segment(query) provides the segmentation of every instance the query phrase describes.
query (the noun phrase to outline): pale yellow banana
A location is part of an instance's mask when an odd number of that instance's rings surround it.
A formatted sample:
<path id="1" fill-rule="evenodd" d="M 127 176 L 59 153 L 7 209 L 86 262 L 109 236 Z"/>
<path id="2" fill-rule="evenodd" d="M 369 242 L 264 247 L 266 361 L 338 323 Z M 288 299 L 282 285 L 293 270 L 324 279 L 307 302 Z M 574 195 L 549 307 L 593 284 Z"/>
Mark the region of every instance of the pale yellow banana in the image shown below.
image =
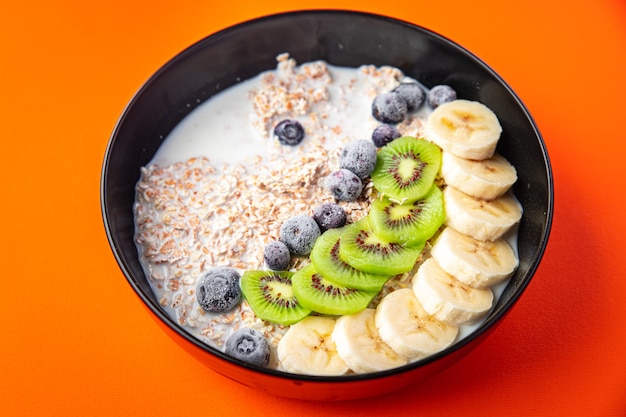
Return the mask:
<path id="1" fill-rule="evenodd" d="M 381 339 L 375 324 L 375 310 L 369 308 L 357 313 L 340 317 L 335 326 L 332 337 L 340 356 L 353 372 L 362 373 L 381 371 L 401 366 L 407 363 L 407 359 L 398 354 Z"/>
<path id="2" fill-rule="evenodd" d="M 329 317 L 315 316 L 309 316 L 291 326 L 278 343 L 277 354 L 280 368 L 288 372 L 302 374 L 332 376 L 346 374 L 348 367 L 338 354 L 334 343 L 331 337 L 335 324 L 335 319 Z"/>
<path id="3" fill-rule="evenodd" d="M 493 111 L 483 104 L 475 101 L 458 99 L 438 106 L 427 118 L 424 136 L 445 150 L 462 158 L 479 160 L 489 158 L 493 155 L 501 134 L 502 129 L 497 117 Z"/>
<path id="4" fill-rule="evenodd" d="M 501 238 L 494 241 L 480 241 L 459 232 L 447 226 L 434 241 L 430 253 L 440 267 L 446 272 L 466 285 L 478 288 L 485 288 L 500 283 L 511 275 L 518 265 L 517 255 L 507 241 Z"/>

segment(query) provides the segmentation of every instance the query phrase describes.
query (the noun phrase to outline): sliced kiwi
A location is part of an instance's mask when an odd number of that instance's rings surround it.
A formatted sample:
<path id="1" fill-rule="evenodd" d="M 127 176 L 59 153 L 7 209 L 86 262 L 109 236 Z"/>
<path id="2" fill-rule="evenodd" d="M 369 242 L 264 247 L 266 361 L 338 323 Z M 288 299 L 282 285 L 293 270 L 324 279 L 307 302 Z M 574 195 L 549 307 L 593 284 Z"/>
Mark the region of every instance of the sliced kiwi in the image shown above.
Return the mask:
<path id="1" fill-rule="evenodd" d="M 379 291 L 370 291 L 370 292 L 342 286 L 325 278 L 316 270 L 314 265 L 311 263 L 294 273 L 292 280 L 294 292 L 300 303 L 307 308 L 319 313 L 331 315 L 347 315 L 356 313 L 366 308 Z"/>
<path id="2" fill-rule="evenodd" d="M 298 300 L 294 294 L 292 284 L 292 280 L 293 272 L 287 271 L 251 270 L 244 272 L 241 281 L 242 292 L 256 316 L 264 320 L 275 323 L 285 325 L 289 325 L 297 322 L 310 314 L 311 310 L 304 307 Z"/>
<path id="3" fill-rule="evenodd" d="M 387 240 L 401 243 L 406 246 L 420 244 L 431 238 L 445 221 L 445 213 L 442 192 L 437 185 L 432 185 L 427 194 L 421 199 L 411 203 L 399 204 L 386 198 L 374 200 L 369 211 L 370 226 L 376 235 Z"/>
<path id="4" fill-rule="evenodd" d="M 342 234 L 340 249 L 340 255 L 342 259 L 356 269 L 373 274 L 386 275 L 395 275 L 408 272 L 413 268 L 423 248 L 424 243 L 409 246 L 405 246 L 400 243 L 387 240 L 375 234 L 369 224 L 368 215 L 358 221 L 347 226 Z"/>
<path id="5" fill-rule="evenodd" d="M 372 173 L 371 178 L 376 189 L 393 201 L 401 203 L 409 203 L 423 198 L 430 189 L 437 175 L 441 165 L 441 151 L 439 147 L 426 139 L 405 136 L 396 139 L 385 146 L 378 152 L 376 165 Z"/>
<path id="6" fill-rule="evenodd" d="M 344 228 L 327 229 L 317 240 L 310 255 L 311 261 L 320 274 L 330 280 L 342 286 L 359 289 L 367 291 L 380 291 L 385 282 L 390 278 L 390 275 L 379 275 L 367 273 L 354 268 L 344 261 L 340 256 L 340 246 L 341 236 Z"/>

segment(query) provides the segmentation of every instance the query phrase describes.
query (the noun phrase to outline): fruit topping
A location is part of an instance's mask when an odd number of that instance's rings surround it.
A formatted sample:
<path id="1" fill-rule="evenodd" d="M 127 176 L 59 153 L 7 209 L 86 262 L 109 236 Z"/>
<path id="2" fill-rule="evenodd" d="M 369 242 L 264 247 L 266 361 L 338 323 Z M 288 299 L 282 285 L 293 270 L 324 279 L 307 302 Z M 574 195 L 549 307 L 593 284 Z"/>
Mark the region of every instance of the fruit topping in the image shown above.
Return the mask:
<path id="1" fill-rule="evenodd" d="M 370 176 L 377 190 L 395 202 L 404 203 L 409 203 L 423 198 L 430 189 L 439 171 L 441 163 L 441 152 L 438 146 L 427 140 L 408 136 L 404 136 L 393 141 L 378 152 L 376 167 Z"/>
<path id="2" fill-rule="evenodd" d="M 363 140 L 355 140 L 346 144 L 340 155 L 339 159 L 340 167 L 351 171 L 355 174 L 362 180 L 369 176 L 373 170 L 376 164 L 377 148 L 371 141 Z"/>
<path id="3" fill-rule="evenodd" d="M 294 294 L 291 279 L 294 273 L 287 271 L 276 271 L 248 270 L 241 276 L 241 287 L 245 298 L 254 312 L 256 316 L 263 320 L 284 325 L 289 325 L 298 322 L 311 313 L 311 311 L 300 304 Z"/>
<path id="4" fill-rule="evenodd" d="M 300 122 L 296 120 L 292 119 L 285 119 L 280 122 L 275 126 L 274 130 L 274 134 L 278 139 L 281 144 L 293 146 L 297 145 L 303 140 L 305 133 L 304 129 Z"/>
<path id="5" fill-rule="evenodd" d="M 219 313 L 225 312 L 230 310 L 240 303 L 242 296 L 241 290 L 239 284 L 240 276 L 238 272 L 232 268 L 222 267 L 217 267 L 207 272 L 198 280 L 196 294 L 197 300 L 202 309 L 208 312 Z"/>
<path id="6" fill-rule="evenodd" d="M 320 236 L 321 232 L 317 222 L 310 216 L 302 214 L 287 219 L 282 225 L 280 229 L 280 239 L 286 246 L 291 254 L 298 256 L 306 256 L 310 253 L 317 238 Z"/>
<path id="7" fill-rule="evenodd" d="M 370 224 L 374 233 L 387 240 L 395 241 L 408 246 L 422 243 L 431 238 L 445 221 L 443 194 L 437 185 L 432 185 L 430 190 L 424 198 L 411 203 L 399 204 L 386 198 L 373 200 L 369 214 Z"/>
<path id="8" fill-rule="evenodd" d="M 367 273 L 354 268 L 344 261 L 340 255 L 340 248 L 341 236 L 344 229 L 332 229 L 322 234 L 316 243 L 310 255 L 311 261 L 315 268 L 321 275 L 342 286 L 360 289 L 367 291 L 380 291 L 385 283 L 390 277 L 389 275 L 379 275 Z"/>
<path id="9" fill-rule="evenodd" d="M 339 228 L 344 226 L 347 220 L 347 216 L 344 208 L 337 204 L 333 203 L 324 203 L 314 208 L 313 213 L 313 218 L 317 223 L 322 233 L 329 229 Z"/>
<path id="10" fill-rule="evenodd" d="M 300 303 L 305 307 L 313 311 L 324 314 L 333 315 L 343 315 L 352 314 L 362 310 L 367 307 L 378 291 L 366 291 L 345 287 L 329 280 L 317 272 L 313 264 L 309 264 L 295 273 L 292 278 L 293 291 Z"/>
<path id="11" fill-rule="evenodd" d="M 352 171 L 342 168 L 331 173 L 330 175 L 326 177 L 324 185 L 337 200 L 349 202 L 357 200 L 361 193 L 363 188 L 362 180 L 355 174 Z"/>
<path id="12" fill-rule="evenodd" d="M 290 264 L 291 259 L 290 252 L 288 248 L 283 242 L 279 241 L 272 241 L 265 246 L 264 251 L 264 258 L 265 264 L 269 269 L 277 271 L 284 271 L 288 269 Z"/>
<path id="13" fill-rule="evenodd" d="M 267 367 L 270 360 L 270 348 L 268 342 L 261 332 L 257 330 L 249 328 L 240 328 L 229 337 L 225 344 L 225 353 L 233 357 L 256 366 Z"/>
<path id="14" fill-rule="evenodd" d="M 385 124 L 381 124 L 374 129 L 372 133 L 372 140 L 375 146 L 379 148 L 384 146 L 395 139 L 401 136 L 401 134 L 396 127 L 391 125 Z"/>
<path id="15" fill-rule="evenodd" d="M 395 275 L 408 272 L 413 268 L 423 248 L 423 244 L 409 247 L 396 242 L 390 242 L 374 234 L 369 224 L 368 215 L 355 223 L 346 226 L 341 238 L 341 242 L 338 255 L 354 268 L 371 274 L 384 275 Z"/>
<path id="16" fill-rule="evenodd" d="M 398 92 L 387 92 L 376 95 L 372 103 L 372 114 L 375 119 L 383 123 L 389 123 L 396 124 L 402 122 L 406 116 L 408 110 L 406 101 L 404 99 Z"/>
<path id="17" fill-rule="evenodd" d="M 457 99 L 457 93 L 451 86 L 447 85 L 436 85 L 428 91 L 426 99 L 430 107 L 434 109 L 443 103 L 450 102 Z"/>
<path id="18" fill-rule="evenodd" d="M 418 83 L 412 82 L 402 83 L 393 90 L 391 91 L 398 93 L 406 102 L 408 111 L 411 111 L 419 109 L 425 101 L 425 95 L 424 91 Z"/>

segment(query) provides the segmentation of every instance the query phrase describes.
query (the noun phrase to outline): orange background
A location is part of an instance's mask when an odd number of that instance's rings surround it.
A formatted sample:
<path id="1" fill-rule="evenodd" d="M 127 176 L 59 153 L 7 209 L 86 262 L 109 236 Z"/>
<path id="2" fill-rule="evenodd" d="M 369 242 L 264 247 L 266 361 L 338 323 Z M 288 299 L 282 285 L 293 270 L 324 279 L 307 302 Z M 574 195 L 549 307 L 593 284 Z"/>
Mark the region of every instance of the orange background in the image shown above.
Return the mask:
<path id="1" fill-rule="evenodd" d="M 310 415 L 533 416 L 626 416 L 626 304 L 624 184 L 626 143 L 624 115 L 626 91 L 626 4 L 622 1 L 457 1 L 246 1 L 234 2 L 198 0 L 81 2 L 37 0 L 1 3 L 0 22 L 0 153 L 2 265 L 0 283 L 0 416 Z M 127 284 L 108 246 L 100 214 L 99 181 L 104 151 L 114 124 L 134 92 L 162 64 L 190 44 L 218 30 L 247 19 L 280 11 L 319 7 L 348 8 L 385 14 L 423 25 L 458 42 L 487 62 L 514 88 L 533 115 L 545 139 L 554 169 L 556 195 L 555 214 L 550 242 L 540 268 L 520 302 L 492 337 L 459 363 L 425 383 L 388 396 L 345 403 L 302 402 L 263 395 L 212 372 L 188 355 L 160 329 Z"/>

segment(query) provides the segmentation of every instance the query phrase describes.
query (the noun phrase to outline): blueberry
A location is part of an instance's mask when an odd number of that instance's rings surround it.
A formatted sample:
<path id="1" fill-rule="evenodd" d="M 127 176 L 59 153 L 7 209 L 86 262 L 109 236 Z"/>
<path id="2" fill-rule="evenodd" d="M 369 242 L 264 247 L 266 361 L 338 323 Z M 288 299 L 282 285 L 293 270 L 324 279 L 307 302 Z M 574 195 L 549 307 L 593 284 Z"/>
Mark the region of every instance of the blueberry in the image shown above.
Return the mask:
<path id="1" fill-rule="evenodd" d="M 319 226 L 311 216 L 303 215 L 297 215 L 286 220 L 282 225 L 280 229 L 280 239 L 287 247 L 292 255 L 299 256 L 305 256 L 310 253 L 316 240 L 321 234 Z"/>
<path id="2" fill-rule="evenodd" d="M 395 124 L 403 121 L 407 113 L 407 104 L 400 94 L 396 92 L 380 93 L 375 97 L 372 103 L 372 114 L 374 118 L 383 123 L 390 123 Z"/>
<path id="3" fill-rule="evenodd" d="M 331 173 L 325 180 L 325 186 L 337 200 L 350 202 L 351 201 L 355 201 L 361 193 L 363 185 L 359 177 L 351 171 L 343 168 Z"/>
<path id="4" fill-rule="evenodd" d="M 375 146 L 380 148 L 384 146 L 392 141 L 397 138 L 401 136 L 401 134 L 395 126 L 385 124 L 381 124 L 374 129 L 372 133 L 372 140 Z"/>
<path id="5" fill-rule="evenodd" d="M 265 246 L 264 251 L 264 259 L 265 263 L 269 269 L 276 271 L 285 271 L 289 268 L 290 262 L 290 253 L 288 248 L 283 242 L 279 241 L 272 241 Z"/>
<path id="6" fill-rule="evenodd" d="M 278 139 L 281 144 L 287 145 L 294 146 L 298 144 L 303 140 L 305 132 L 303 127 L 297 120 L 289 119 L 285 119 L 280 122 L 275 126 L 274 130 L 274 134 Z"/>
<path id="7" fill-rule="evenodd" d="M 377 151 L 376 147 L 371 141 L 365 140 L 355 140 L 346 144 L 340 155 L 339 159 L 340 167 L 351 171 L 355 174 L 362 180 L 369 176 L 374 169 L 376 162 Z"/>
<path id="8" fill-rule="evenodd" d="M 235 269 L 224 267 L 217 267 L 204 274 L 198 281 L 196 294 L 198 303 L 204 311 L 219 313 L 228 311 L 232 309 L 241 301 L 242 295 L 239 283 L 240 277 L 239 273 Z"/>
<path id="9" fill-rule="evenodd" d="M 448 85 L 438 85 L 431 88 L 427 94 L 427 102 L 433 109 L 444 103 L 452 101 L 457 98 L 457 93 L 453 88 Z"/>
<path id="10" fill-rule="evenodd" d="M 333 203 L 325 203 L 314 208 L 313 215 L 313 219 L 316 221 L 322 232 L 332 228 L 339 228 L 345 225 L 347 220 L 347 216 L 345 210 L 337 204 Z"/>
<path id="11" fill-rule="evenodd" d="M 250 328 L 240 328 L 231 335 L 227 340 L 225 344 L 225 354 L 254 365 L 265 367 L 269 364 L 270 356 L 270 349 L 269 344 L 261 332 Z"/>
<path id="12" fill-rule="evenodd" d="M 424 91 L 418 83 L 412 82 L 407 83 L 402 83 L 393 90 L 391 91 L 398 93 L 406 102 L 408 111 L 419 109 L 425 101 L 425 95 Z"/>

